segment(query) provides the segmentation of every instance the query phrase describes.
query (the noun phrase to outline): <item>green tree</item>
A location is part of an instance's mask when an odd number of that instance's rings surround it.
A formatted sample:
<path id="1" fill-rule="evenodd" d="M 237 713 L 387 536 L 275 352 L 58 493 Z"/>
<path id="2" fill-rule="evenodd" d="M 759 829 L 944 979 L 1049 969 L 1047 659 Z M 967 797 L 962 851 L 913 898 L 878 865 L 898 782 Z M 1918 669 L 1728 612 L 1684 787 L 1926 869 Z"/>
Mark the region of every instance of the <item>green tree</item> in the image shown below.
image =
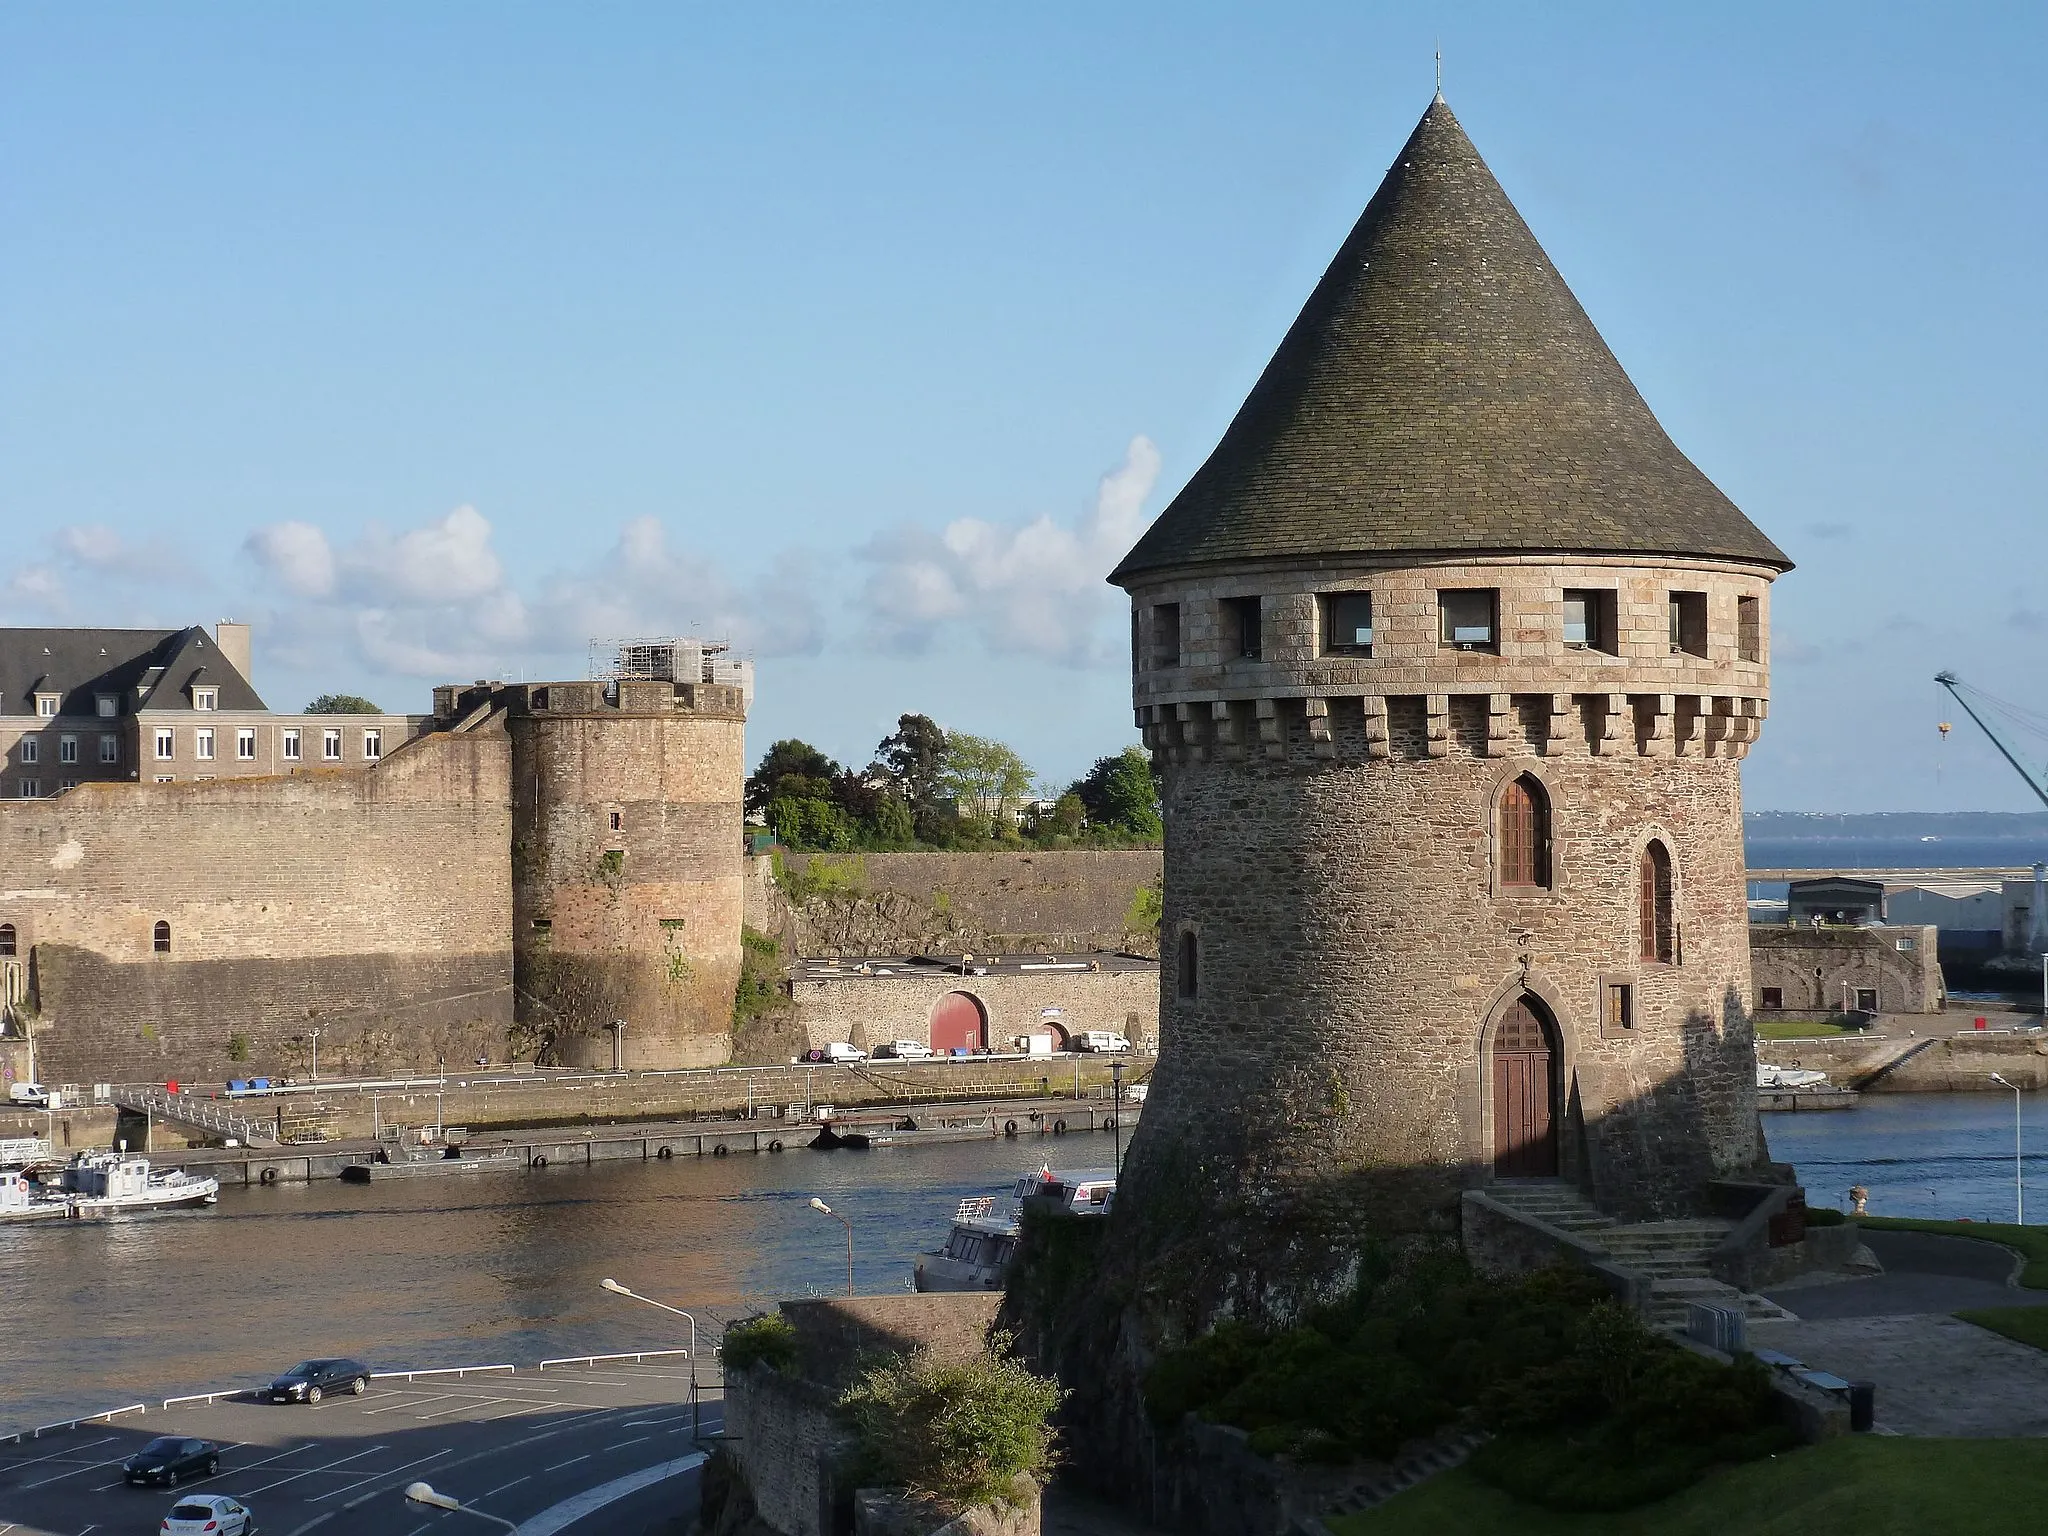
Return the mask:
<path id="1" fill-rule="evenodd" d="M 988 828 L 991 836 L 1010 825 L 1015 813 L 1030 790 L 1034 775 L 1014 749 L 996 740 L 955 732 L 948 736 L 940 782 L 957 801 L 963 817 L 972 818 Z"/>
<path id="2" fill-rule="evenodd" d="M 879 743 L 873 771 L 883 777 L 908 807 L 918 836 L 936 841 L 948 830 L 939 825 L 939 803 L 945 791 L 942 779 L 946 758 L 947 734 L 938 724 L 925 715 L 906 714 L 899 717 L 897 731 Z"/>
<path id="3" fill-rule="evenodd" d="M 901 797 L 891 792 L 881 797 L 868 823 L 871 843 L 878 849 L 898 849 L 907 847 L 915 841 L 916 829 L 910 809 Z"/>
<path id="4" fill-rule="evenodd" d="M 1072 792 L 1080 797 L 1094 826 L 1113 829 L 1138 838 L 1157 840 L 1164 832 L 1159 811 L 1159 794 L 1145 750 L 1132 745 L 1116 755 L 1099 758 L 1084 778 L 1072 786 Z"/>
<path id="5" fill-rule="evenodd" d="M 770 802 L 780 796 L 808 799 L 833 799 L 832 785 L 841 773 L 839 765 L 814 746 L 797 739 L 785 739 L 773 743 L 754 772 L 744 783 L 744 804 L 748 813 L 765 812 Z M 792 778 L 804 782 L 790 787 L 784 782 Z"/>
<path id="6" fill-rule="evenodd" d="M 322 694 L 309 703 L 303 713 L 318 715 L 361 714 L 375 715 L 384 713 L 376 704 L 360 696 L 349 694 Z"/>

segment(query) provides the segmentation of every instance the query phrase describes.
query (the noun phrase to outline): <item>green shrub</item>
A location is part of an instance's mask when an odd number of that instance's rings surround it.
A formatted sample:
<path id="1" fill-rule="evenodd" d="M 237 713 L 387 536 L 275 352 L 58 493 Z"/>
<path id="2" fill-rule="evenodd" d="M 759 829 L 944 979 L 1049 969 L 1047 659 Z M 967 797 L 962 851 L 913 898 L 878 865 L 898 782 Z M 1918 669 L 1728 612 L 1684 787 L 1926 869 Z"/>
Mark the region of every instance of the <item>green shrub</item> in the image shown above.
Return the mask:
<path id="1" fill-rule="evenodd" d="M 777 941 L 747 925 L 742 927 L 741 971 L 736 984 L 732 1014 L 732 1026 L 735 1033 L 741 1032 L 763 1015 L 773 1011 L 780 1005 L 786 975 Z"/>
<path id="2" fill-rule="evenodd" d="M 229 1060 L 240 1063 L 247 1060 L 250 1053 L 250 1042 L 246 1033 L 237 1032 L 231 1034 L 227 1042 L 226 1053 Z"/>
<path id="3" fill-rule="evenodd" d="M 1357 1289 L 1288 1329 L 1262 1331 L 1234 1321 L 1156 1359 L 1144 1382 L 1147 1407 L 1162 1428 L 1190 1413 L 1248 1430 L 1254 1450 L 1307 1462 L 1392 1458 L 1404 1444 L 1459 1423 L 1488 1430 L 1494 1437 L 1474 1471 L 1520 1497 L 1566 1509 L 1617 1509 L 1671 1492 L 1718 1462 L 1746 1459 L 1784 1443 L 1768 1377 L 1752 1360 L 1732 1368 L 1675 1347 L 1610 1298 L 1598 1280 L 1583 1270 L 1559 1268 L 1507 1279 L 1479 1277 L 1456 1252 L 1436 1251 L 1394 1261 L 1382 1252 L 1362 1255 Z"/>
<path id="4" fill-rule="evenodd" d="M 1833 1208 L 1807 1206 L 1805 1210 L 1805 1224 L 1810 1227 L 1831 1227 L 1843 1225 L 1847 1218 L 1841 1210 Z"/>
<path id="5" fill-rule="evenodd" d="M 1009 1338 L 998 1334 L 983 1354 L 964 1361 L 941 1361 L 922 1350 L 873 1368 L 843 1396 L 839 1405 L 856 1433 L 864 1473 L 956 1512 L 972 1506 L 1014 1503 L 1019 1474 L 1042 1479 L 1055 1463 L 1055 1431 L 1049 1420 L 1064 1395 L 1055 1381 L 1036 1375 L 1007 1353 Z"/>
<path id="6" fill-rule="evenodd" d="M 757 1363 L 764 1363 L 778 1372 L 787 1373 L 795 1367 L 797 1355 L 797 1337 L 794 1327 L 777 1312 L 733 1324 L 725 1333 L 721 1348 L 721 1359 L 727 1370 L 743 1370 Z"/>

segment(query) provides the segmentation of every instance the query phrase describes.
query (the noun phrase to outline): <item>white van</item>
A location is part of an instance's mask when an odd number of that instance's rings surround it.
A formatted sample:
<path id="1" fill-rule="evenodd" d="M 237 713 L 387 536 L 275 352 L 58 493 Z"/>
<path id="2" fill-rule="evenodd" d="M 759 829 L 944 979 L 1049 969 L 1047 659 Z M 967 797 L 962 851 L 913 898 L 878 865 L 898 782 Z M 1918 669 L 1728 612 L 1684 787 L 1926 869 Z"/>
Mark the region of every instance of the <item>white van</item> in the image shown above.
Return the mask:
<path id="1" fill-rule="evenodd" d="M 835 1063 L 850 1063 L 866 1061 L 869 1055 L 866 1051 L 847 1042 L 832 1042 L 822 1047 L 824 1061 Z"/>
<path id="2" fill-rule="evenodd" d="M 1072 1048 L 1079 1052 L 1128 1052 L 1131 1047 L 1128 1038 L 1111 1031 L 1084 1031 L 1073 1037 Z"/>
<path id="3" fill-rule="evenodd" d="M 31 1108 L 44 1109 L 55 1107 L 52 1093 L 41 1084 L 30 1082 L 17 1082 L 9 1085 L 8 1100 L 10 1104 Z"/>

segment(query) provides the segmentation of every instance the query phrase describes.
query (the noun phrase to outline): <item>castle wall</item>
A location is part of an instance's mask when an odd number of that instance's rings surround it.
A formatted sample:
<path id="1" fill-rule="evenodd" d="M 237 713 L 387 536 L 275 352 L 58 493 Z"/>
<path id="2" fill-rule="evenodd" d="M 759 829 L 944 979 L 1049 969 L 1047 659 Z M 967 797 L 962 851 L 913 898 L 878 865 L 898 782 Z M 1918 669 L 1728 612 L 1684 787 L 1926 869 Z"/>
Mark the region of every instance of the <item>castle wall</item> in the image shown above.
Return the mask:
<path id="1" fill-rule="evenodd" d="M 738 687 L 627 680 L 611 700 L 600 683 L 556 684 L 508 690 L 512 739 L 514 931 L 521 1018 L 563 1064 L 610 1066 L 613 1061 L 612 1021 L 625 1020 L 624 1063 L 630 1067 L 692 1067 L 727 1061 L 744 902 L 742 810 L 744 707 Z"/>
<path id="2" fill-rule="evenodd" d="M 323 1073 L 507 1056 L 511 1011 L 509 741 L 500 729 L 418 737 L 369 770 L 176 783 L 86 784 L 53 801 L 0 802 L 0 921 L 13 923 L 30 966 L 42 1072 L 53 1081 L 200 1079 L 304 1072 L 316 1028 Z M 170 952 L 155 950 L 156 923 L 170 924 Z"/>
<path id="3" fill-rule="evenodd" d="M 823 978 L 799 975 L 791 983 L 799 1025 L 812 1048 L 843 1040 L 867 1049 L 898 1038 L 930 1045 L 932 1008 L 954 991 L 969 994 L 981 1004 L 992 1049 L 1008 1051 L 1017 1036 L 1048 1031 L 1044 1010 L 1058 1009 L 1058 1023 L 1070 1036 L 1092 1030 L 1120 1033 L 1140 1048 L 1157 1038 L 1159 997 L 1158 971 L 1149 966 L 1097 972 L 1011 973 L 971 976 L 942 972 Z"/>
<path id="4" fill-rule="evenodd" d="M 1760 1016 L 1829 1014 L 1859 1008 L 1858 992 L 1876 992 L 1876 1012 L 1920 1014 L 1938 1013 L 1944 1002 L 1943 976 L 1937 957 L 1940 930 L 1932 926 L 1894 925 L 1846 928 L 1757 925 L 1750 930 L 1749 939 Z"/>

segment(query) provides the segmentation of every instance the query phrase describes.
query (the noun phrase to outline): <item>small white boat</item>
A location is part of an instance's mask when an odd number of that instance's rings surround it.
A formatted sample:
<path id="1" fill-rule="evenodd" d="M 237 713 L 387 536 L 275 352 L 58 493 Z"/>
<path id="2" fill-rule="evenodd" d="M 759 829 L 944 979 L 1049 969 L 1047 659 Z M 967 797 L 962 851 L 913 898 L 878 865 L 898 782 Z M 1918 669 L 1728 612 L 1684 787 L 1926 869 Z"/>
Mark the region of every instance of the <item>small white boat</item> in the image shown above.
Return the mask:
<path id="1" fill-rule="evenodd" d="M 1114 1171 L 1058 1172 L 1045 1167 L 1018 1178 L 1005 1204 L 999 1196 L 968 1197 L 959 1202 L 945 1247 L 918 1257 L 913 1284 L 919 1292 L 1002 1290 L 1021 1230 L 1021 1212 L 1026 1203 L 1083 1216 L 1105 1215 L 1113 1205 L 1117 1179 Z"/>
<path id="2" fill-rule="evenodd" d="M 1828 1080 L 1824 1072 L 1808 1069 L 1784 1068 L 1759 1062 L 1756 1071 L 1756 1086 L 1760 1089 L 1794 1089 L 1826 1084 Z"/>
<path id="3" fill-rule="evenodd" d="M 155 1170 L 147 1159 L 116 1152 L 82 1152 L 62 1168 L 60 1181 L 53 1186 L 47 1178 L 30 1178 L 25 1170 L 9 1174 L 0 1192 L 0 1219 L 13 1220 L 98 1218 L 216 1204 L 218 1197 L 218 1179 L 190 1175 L 180 1170 Z"/>

